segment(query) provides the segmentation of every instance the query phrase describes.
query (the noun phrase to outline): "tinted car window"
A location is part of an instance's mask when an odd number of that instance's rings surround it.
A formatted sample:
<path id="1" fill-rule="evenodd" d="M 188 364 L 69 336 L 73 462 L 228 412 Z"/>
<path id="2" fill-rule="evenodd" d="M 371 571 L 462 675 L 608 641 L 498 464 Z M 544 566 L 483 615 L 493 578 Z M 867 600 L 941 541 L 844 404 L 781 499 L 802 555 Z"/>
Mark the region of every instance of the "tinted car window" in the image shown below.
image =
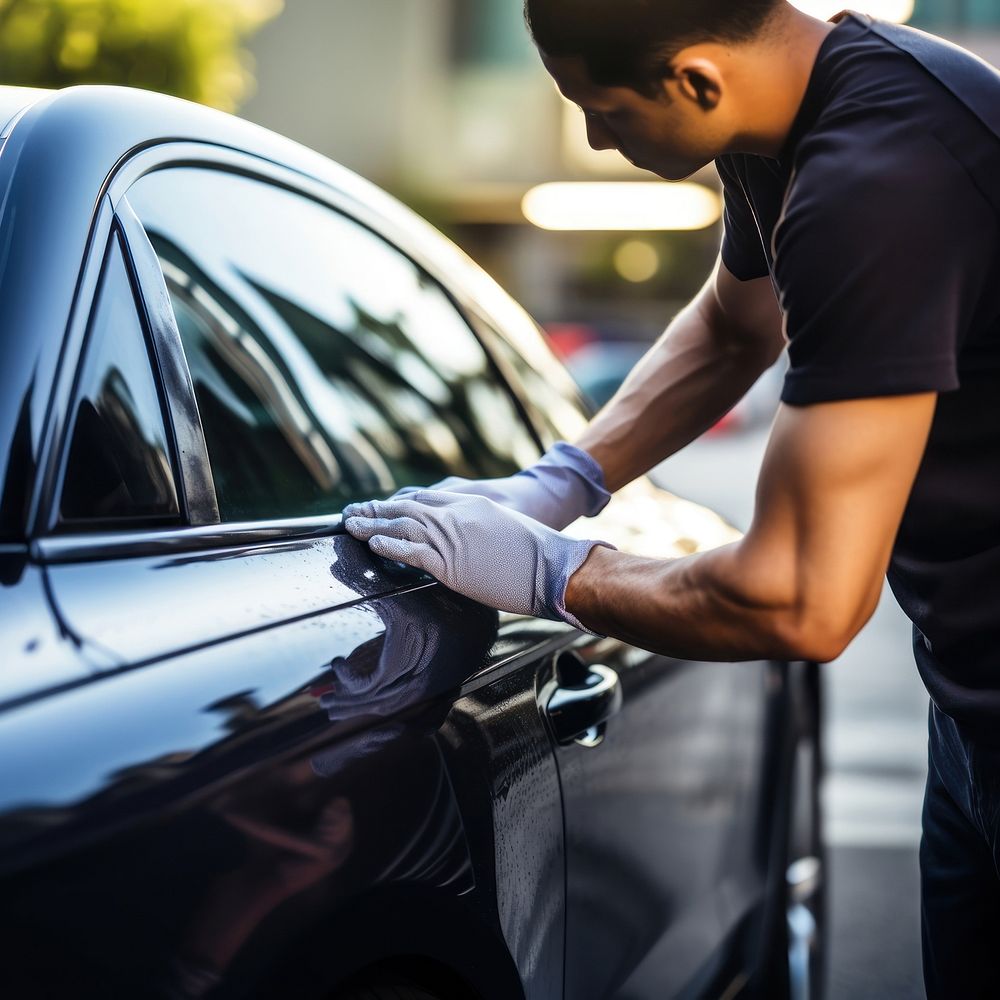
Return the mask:
<path id="1" fill-rule="evenodd" d="M 588 421 L 587 409 L 572 379 L 546 346 L 541 334 L 533 329 L 522 331 L 521 342 L 530 351 L 518 350 L 491 324 L 481 321 L 495 355 L 499 356 L 507 367 L 508 379 L 526 402 L 546 444 L 562 439 L 572 442 L 583 433 Z"/>
<path id="2" fill-rule="evenodd" d="M 537 448 L 477 339 L 442 289 L 396 248 L 349 218 L 284 188 L 228 172 L 179 167 L 143 177 L 128 195 L 159 256 L 191 369 L 223 520 L 304 516 L 336 511 L 351 500 L 384 495 L 405 484 L 429 484 L 451 473 L 473 477 L 506 475 L 537 457 Z"/>
<path id="3" fill-rule="evenodd" d="M 153 372 L 147 343 L 118 240 L 114 238 L 105 264 L 76 390 L 67 463 L 60 508 L 63 521 L 101 524 L 106 522 L 175 520 L 179 514 L 178 500 L 162 406 Z"/>

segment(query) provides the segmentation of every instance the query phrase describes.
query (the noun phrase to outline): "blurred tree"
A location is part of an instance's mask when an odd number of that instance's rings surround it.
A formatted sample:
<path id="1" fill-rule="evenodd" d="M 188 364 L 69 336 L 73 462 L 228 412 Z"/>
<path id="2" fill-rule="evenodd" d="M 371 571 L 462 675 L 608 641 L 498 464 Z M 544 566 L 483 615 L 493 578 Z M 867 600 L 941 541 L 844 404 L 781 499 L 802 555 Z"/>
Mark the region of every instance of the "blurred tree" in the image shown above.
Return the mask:
<path id="1" fill-rule="evenodd" d="M 84 83 L 119 84 L 154 90 L 198 101 L 232 112 L 253 87 L 253 58 L 242 46 L 243 40 L 282 10 L 283 0 L 0 0 L 0 84 L 46 87 L 58 87 Z"/>

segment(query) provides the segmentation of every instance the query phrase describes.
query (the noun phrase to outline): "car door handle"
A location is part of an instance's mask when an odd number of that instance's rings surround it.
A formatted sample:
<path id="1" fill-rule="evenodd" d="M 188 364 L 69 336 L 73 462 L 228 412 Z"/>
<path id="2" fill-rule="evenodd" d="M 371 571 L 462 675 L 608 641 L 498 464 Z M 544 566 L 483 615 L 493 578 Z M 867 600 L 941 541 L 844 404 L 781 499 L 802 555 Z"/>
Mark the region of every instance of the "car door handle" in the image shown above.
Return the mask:
<path id="1" fill-rule="evenodd" d="M 558 744 L 568 744 L 582 737 L 586 737 L 592 746 L 598 742 L 598 728 L 621 709 L 623 698 L 619 675 L 609 667 L 598 664 L 582 665 L 581 676 L 573 677 L 573 685 L 568 685 L 560 678 L 546 701 L 545 709 Z"/>

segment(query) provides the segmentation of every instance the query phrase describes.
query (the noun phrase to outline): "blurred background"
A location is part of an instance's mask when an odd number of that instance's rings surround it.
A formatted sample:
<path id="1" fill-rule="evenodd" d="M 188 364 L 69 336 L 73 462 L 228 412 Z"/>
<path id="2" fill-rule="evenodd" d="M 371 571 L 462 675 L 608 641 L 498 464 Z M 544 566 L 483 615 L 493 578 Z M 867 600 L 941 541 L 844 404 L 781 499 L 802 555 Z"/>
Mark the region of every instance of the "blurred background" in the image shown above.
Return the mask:
<path id="1" fill-rule="evenodd" d="M 523 25 L 520 0 L 0 0 L 0 83 L 52 87 L 83 83 L 112 83 L 158 90 L 228 110 L 314 147 L 391 191 L 445 231 L 531 311 L 594 403 L 604 403 L 638 357 L 704 281 L 717 254 L 721 234 L 719 181 L 710 167 L 684 184 L 664 185 L 611 152 L 590 151 L 579 111 L 562 99 L 540 65 Z M 917 852 L 924 767 L 926 699 L 911 661 L 908 628 L 888 592 L 872 622 L 842 659 L 828 668 L 827 754 L 830 771 L 826 796 L 831 878 L 830 999 L 883 1000 L 920 996 Z M 781 383 L 780 363 L 717 428 L 656 471 L 656 479 L 674 492 L 708 504 L 745 529 L 752 515 L 753 487 Z M 859 0 L 857 10 L 935 31 L 1000 64 L 1000 1 L 991 0 Z M 796 5 L 817 16 L 830 17 L 844 1 L 802 0 Z"/>

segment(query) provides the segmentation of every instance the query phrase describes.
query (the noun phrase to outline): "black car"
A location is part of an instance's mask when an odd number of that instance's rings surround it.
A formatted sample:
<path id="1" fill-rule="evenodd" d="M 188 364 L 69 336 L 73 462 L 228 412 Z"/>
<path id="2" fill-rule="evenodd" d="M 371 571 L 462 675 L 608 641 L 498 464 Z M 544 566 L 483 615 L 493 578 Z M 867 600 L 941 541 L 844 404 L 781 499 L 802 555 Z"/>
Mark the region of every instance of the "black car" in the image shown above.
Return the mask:
<path id="1" fill-rule="evenodd" d="M 342 505 L 453 474 L 481 478 L 512 473 L 586 420 L 572 385 L 529 318 L 452 245 L 388 196 L 317 154 L 240 120 L 177 100 L 126 89 L 83 87 L 54 93 L 0 88 L 0 995 L 6 998 L 397 998 L 566 1000 L 816 996 L 822 861 L 817 810 L 819 689 L 815 664 L 767 662 L 734 665 L 680 662 L 551 622 L 499 614 L 459 597 L 412 569 L 380 560 L 340 529 Z M 590 531 L 626 549 L 671 556 L 734 537 L 718 517 L 641 481 L 621 492 Z"/>

